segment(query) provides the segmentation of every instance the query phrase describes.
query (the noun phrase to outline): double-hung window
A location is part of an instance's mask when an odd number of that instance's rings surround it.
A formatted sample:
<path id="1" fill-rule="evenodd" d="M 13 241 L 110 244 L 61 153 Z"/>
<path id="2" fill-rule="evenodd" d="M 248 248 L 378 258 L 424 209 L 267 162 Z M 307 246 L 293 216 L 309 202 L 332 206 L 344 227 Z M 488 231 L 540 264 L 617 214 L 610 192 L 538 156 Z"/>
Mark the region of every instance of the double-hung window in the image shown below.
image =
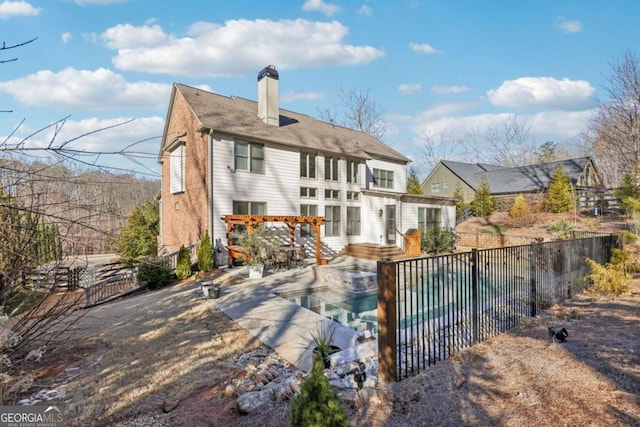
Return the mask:
<path id="1" fill-rule="evenodd" d="M 347 182 L 349 183 L 353 183 L 358 184 L 359 182 L 359 162 L 354 160 L 347 160 L 346 164 L 347 168 Z"/>
<path id="2" fill-rule="evenodd" d="M 248 201 L 233 201 L 233 215 L 266 215 L 266 202 Z"/>
<path id="3" fill-rule="evenodd" d="M 428 229 L 439 228 L 441 227 L 441 208 L 426 208 L 422 207 L 418 209 L 418 227 L 421 233 L 425 233 Z"/>
<path id="4" fill-rule="evenodd" d="M 317 216 L 318 209 L 318 205 L 302 204 L 300 206 L 300 215 L 305 216 Z M 301 237 L 313 236 L 313 230 L 311 224 L 301 224 L 300 229 Z"/>
<path id="5" fill-rule="evenodd" d="M 264 145 L 256 143 L 238 140 L 236 140 L 234 144 L 234 170 L 246 171 L 252 173 L 264 173 Z"/>
<path id="6" fill-rule="evenodd" d="M 170 192 L 173 194 L 183 192 L 185 191 L 185 143 L 180 143 L 170 151 L 169 158 L 170 180 Z"/>
<path id="7" fill-rule="evenodd" d="M 300 178 L 316 179 L 316 159 L 317 155 L 315 153 L 301 152 L 300 155 Z"/>
<path id="8" fill-rule="evenodd" d="M 325 236 L 340 236 L 340 206 L 325 206 Z"/>
<path id="9" fill-rule="evenodd" d="M 374 186 L 376 187 L 392 189 L 394 188 L 394 178 L 393 171 L 391 171 L 380 169 L 375 169 L 374 167 L 373 172 Z"/>
<path id="10" fill-rule="evenodd" d="M 325 170 L 324 172 L 325 180 L 330 181 L 338 181 L 339 179 L 338 167 L 339 163 L 337 158 L 331 157 L 325 157 L 324 166 L 325 164 Z"/>
<path id="11" fill-rule="evenodd" d="M 361 227 L 360 226 L 361 222 L 360 207 L 347 207 L 347 236 L 356 236 L 360 235 L 360 231 Z"/>

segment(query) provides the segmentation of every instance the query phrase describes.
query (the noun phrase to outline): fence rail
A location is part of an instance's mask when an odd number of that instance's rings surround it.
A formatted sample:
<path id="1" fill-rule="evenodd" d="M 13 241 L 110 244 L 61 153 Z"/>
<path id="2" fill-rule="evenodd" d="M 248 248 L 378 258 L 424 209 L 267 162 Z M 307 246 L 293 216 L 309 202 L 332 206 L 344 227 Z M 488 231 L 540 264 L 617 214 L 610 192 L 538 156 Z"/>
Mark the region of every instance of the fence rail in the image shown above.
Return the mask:
<path id="1" fill-rule="evenodd" d="M 608 262 L 613 247 L 619 244 L 613 235 L 599 235 L 583 238 L 490 249 L 474 249 L 468 252 L 395 261 L 378 261 L 378 315 L 379 375 L 384 380 L 395 381 L 412 375 L 464 348 L 489 339 L 517 326 L 523 317 L 531 317 L 554 304 L 563 302 L 574 293 L 582 289 L 583 278 L 589 271 L 583 258 L 588 257 L 600 263 Z"/>

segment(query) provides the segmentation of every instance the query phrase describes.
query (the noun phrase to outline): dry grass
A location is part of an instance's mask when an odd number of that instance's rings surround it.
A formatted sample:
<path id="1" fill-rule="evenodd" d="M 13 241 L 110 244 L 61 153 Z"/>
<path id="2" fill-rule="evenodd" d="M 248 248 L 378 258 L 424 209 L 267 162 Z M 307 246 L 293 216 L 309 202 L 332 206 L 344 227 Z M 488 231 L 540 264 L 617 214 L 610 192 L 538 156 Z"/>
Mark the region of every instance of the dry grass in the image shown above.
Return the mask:
<path id="1" fill-rule="evenodd" d="M 394 384 L 381 385 L 377 390 L 364 390 L 350 409 L 351 426 L 458 426 L 462 425 L 521 426 L 619 426 L 640 425 L 640 279 L 635 279 L 631 292 L 617 298 L 577 295 L 563 306 L 553 306 L 535 319 L 525 319 L 512 331 L 463 351 L 415 376 Z M 193 281 L 170 288 L 135 296 L 94 308 L 79 322 L 80 328 L 71 344 L 52 349 L 38 377 L 42 386 L 65 383 L 66 395 L 63 399 L 69 426 L 205 426 L 209 425 L 242 426 L 288 426 L 288 406 L 287 402 L 275 402 L 252 415 L 238 415 L 233 399 L 221 397 L 226 381 L 239 373 L 234 364 L 239 355 L 261 345 L 253 337 L 198 296 Z M 570 334 L 567 343 L 551 343 L 546 329 L 549 325 L 566 327 Z M 178 400 L 181 404 L 172 412 L 164 414 L 161 408 L 165 400 Z"/>

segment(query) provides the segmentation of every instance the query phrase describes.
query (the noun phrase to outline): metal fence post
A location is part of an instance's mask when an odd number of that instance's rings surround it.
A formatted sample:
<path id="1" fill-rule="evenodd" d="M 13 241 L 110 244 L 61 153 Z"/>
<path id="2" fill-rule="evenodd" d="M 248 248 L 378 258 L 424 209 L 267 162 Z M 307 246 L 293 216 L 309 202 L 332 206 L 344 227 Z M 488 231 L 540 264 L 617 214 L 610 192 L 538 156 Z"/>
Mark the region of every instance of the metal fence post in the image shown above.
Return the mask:
<path id="1" fill-rule="evenodd" d="M 537 305 L 536 274 L 537 250 L 537 245 L 532 243 L 529 247 L 530 247 L 529 253 L 530 273 L 530 317 L 535 317 Z"/>
<path id="2" fill-rule="evenodd" d="M 398 380 L 397 371 L 397 323 L 396 319 L 397 307 L 396 282 L 396 263 L 392 261 L 377 261 L 377 277 L 378 299 L 377 307 L 378 325 L 378 376 L 381 381 L 389 382 Z"/>
<path id="3" fill-rule="evenodd" d="M 472 308 L 472 343 L 475 344 L 479 342 L 479 316 L 480 312 L 479 305 L 479 280 L 478 257 L 478 250 L 474 248 L 471 251 L 471 266 Z"/>

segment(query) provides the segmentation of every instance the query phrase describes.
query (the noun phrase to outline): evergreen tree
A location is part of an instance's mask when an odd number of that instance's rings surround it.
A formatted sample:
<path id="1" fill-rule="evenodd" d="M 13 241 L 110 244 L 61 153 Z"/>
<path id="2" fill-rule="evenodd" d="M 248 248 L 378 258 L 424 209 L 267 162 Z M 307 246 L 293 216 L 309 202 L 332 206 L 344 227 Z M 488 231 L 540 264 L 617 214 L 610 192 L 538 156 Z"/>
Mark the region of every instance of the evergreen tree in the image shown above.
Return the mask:
<path id="1" fill-rule="evenodd" d="M 476 191 L 473 199 L 470 204 L 471 209 L 475 217 L 476 216 L 482 217 L 491 215 L 495 210 L 495 201 L 491 196 L 491 192 L 487 181 L 485 176 L 483 176 L 479 187 Z"/>
<path id="2" fill-rule="evenodd" d="M 213 270 L 214 264 L 213 254 L 213 250 L 208 230 L 206 230 L 204 235 L 200 241 L 198 248 L 198 267 L 200 271 L 205 272 L 209 272 Z"/>
<path id="3" fill-rule="evenodd" d="M 407 178 L 407 194 L 415 194 L 419 195 L 423 194 L 420 182 L 417 173 L 416 169 L 412 167 L 409 171 L 409 174 Z"/>
<path id="4" fill-rule="evenodd" d="M 127 225 L 120 233 L 118 245 L 118 251 L 121 257 L 126 260 L 133 260 L 142 258 L 153 257 L 157 256 L 157 236 L 159 232 L 159 205 L 157 201 L 147 201 L 144 203 L 134 208 L 127 221 Z"/>
<path id="5" fill-rule="evenodd" d="M 457 181 L 454 189 L 453 196 L 455 200 L 456 204 L 456 218 L 462 218 L 465 209 L 467 205 L 464 199 L 464 194 L 462 185 L 460 181 Z"/>
<path id="6" fill-rule="evenodd" d="M 328 380 L 324 373 L 323 361 L 319 354 L 313 354 L 313 367 L 311 373 L 304 380 L 301 384 L 300 393 L 292 398 L 290 410 L 291 421 L 291 425 L 295 427 L 336 427 L 347 426 L 349 422 L 347 412 L 342 406 L 337 394 L 336 388 L 330 385 Z"/>
<path id="7" fill-rule="evenodd" d="M 192 273 L 191 266 L 191 262 L 189 250 L 188 250 L 182 245 L 179 250 L 177 260 L 176 270 L 175 272 L 178 279 L 182 280 L 186 279 L 190 277 Z"/>
<path id="8" fill-rule="evenodd" d="M 553 213 L 568 212 L 573 206 L 573 200 L 570 181 L 567 175 L 563 172 L 562 167 L 559 166 L 555 171 L 550 183 L 545 200 L 546 207 Z"/>
<path id="9" fill-rule="evenodd" d="M 619 205 L 624 211 L 628 213 L 634 207 L 629 205 L 628 198 L 631 198 L 635 200 L 640 200 L 640 186 L 637 181 L 632 174 L 628 173 L 623 176 L 621 184 L 618 188 L 614 189 L 614 193 L 617 199 L 618 199 Z"/>

